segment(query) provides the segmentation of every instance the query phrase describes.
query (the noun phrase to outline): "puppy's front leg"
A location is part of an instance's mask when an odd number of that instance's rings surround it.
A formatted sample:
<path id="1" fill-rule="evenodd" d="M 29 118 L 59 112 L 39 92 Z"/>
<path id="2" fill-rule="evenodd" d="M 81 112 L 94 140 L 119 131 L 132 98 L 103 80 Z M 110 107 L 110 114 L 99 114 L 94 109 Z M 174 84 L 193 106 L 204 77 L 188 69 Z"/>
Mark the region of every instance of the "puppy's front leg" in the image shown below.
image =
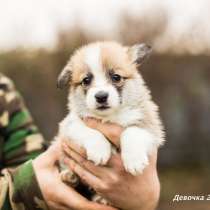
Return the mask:
<path id="1" fill-rule="evenodd" d="M 109 159 L 111 155 L 111 145 L 107 139 L 98 131 L 87 127 L 81 119 L 77 117 L 73 119 L 71 117 L 64 119 L 64 120 L 60 125 L 60 131 L 61 135 L 68 138 L 79 145 L 85 148 L 87 153 L 87 158 L 92 161 L 96 164 L 102 164 L 102 165 L 106 164 Z"/>
<path id="2" fill-rule="evenodd" d="M 155 139 L 153 135 L 148 131 L 146 129 L 140 128 L 136 126 L 132 126 L 125 129 L 123 133 L 121 135 L 121 154 L 124 166 L 126 170 L 127 171 L 134 175 L 136 175 L 142 173 L 143 169 L 149 164 L 148 160 L 148 156 L 149 154 L 153 149 L 155 145 Z"/>

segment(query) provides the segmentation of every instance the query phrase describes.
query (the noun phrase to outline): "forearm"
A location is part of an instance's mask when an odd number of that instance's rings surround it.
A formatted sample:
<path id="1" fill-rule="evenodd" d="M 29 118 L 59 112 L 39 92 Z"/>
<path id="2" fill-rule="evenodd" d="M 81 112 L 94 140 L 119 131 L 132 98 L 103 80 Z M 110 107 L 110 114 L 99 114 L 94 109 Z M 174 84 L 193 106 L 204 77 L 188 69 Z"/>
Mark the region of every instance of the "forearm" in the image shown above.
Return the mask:
<path id="1" fill-rule="evenodd" d="M 5 76 L 0 73 L 0 170 L 4 168 L 16 166 L 30 159 L 32 159 L 42 152 L 44 151 L 44 140 L 33 120 L 30 113 L 25 105 L 23 99 L 19 93 L 16 89 L 12 81 Z"/>
<path id="2" fill-rule="evenodd" d="M 21 164 L 28 160 L 32 159 L 44 151 L 45 147 L 44 144 L 44 140 L 33 120 L 26 106 L 25 105 L 21 96 L 16 89 L 12 81 L 0 73 L 0 210 L 23 209 L 28 209 L 32 210 L 39 209 L 47 209 L 45 204 L 35 176 L 31 161 L 29 161 L 24 164 L 17 167 L 17 165 Z"/>
<path id="3" fill-rule="evenodd" d="M 31 161 L 29 161 L 15 169 L 10 170 L 8 169 L 4 169 L 2 173 L 3 174 L 1 178 L 0 179 L 0 209 L 4 210 L 23 209 L 37 210 L 44 209 L 48 209 L 42 195 L 38 185 Z"/>
<path id="4" fill-rule="evenodd" d="M 4 142 L 2 151 L 3 157 L 3 166 L 4 168 L 9 167 L 16 166 L 26 161 L 34 158 L 44 151 L 45 149 L 44 143 L 44 139 L 37 127 L 33 121 L 29 112 L 24 105 L 21 105 L 21 106 L 18 111 L 10 114 L 10 119 L 7 126 L 4 129 L 4 136 L 3 134 Z"/>

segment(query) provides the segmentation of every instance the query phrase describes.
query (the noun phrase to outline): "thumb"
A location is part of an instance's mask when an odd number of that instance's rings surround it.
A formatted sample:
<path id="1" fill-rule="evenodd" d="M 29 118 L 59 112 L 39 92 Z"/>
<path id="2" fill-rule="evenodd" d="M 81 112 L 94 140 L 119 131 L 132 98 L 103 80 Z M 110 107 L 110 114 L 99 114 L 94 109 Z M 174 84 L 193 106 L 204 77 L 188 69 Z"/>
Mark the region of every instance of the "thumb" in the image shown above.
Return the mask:
<path id="1" fill-rule="evenodd" d="M 61 141 L 54 141 L 50 147 L 48 148 L 48 152 L 51 157 L 53 161 L 55 161 L 60 160 L 58 159 L 62 156 L 62 152 Z"/>
<path id="2" fill-rule="evenodd" d="M 33 164 L 38 163 L 39 166 L 45 168 L 54 167 L 59 159 L 60 159 L 61 155 L 61 144 L 58 140 L 57 142 L 53 142 L 53 143 L 46 151 L 41 154 L 36 158 L 35 158 L 33 162 L 35 163 Z"/>

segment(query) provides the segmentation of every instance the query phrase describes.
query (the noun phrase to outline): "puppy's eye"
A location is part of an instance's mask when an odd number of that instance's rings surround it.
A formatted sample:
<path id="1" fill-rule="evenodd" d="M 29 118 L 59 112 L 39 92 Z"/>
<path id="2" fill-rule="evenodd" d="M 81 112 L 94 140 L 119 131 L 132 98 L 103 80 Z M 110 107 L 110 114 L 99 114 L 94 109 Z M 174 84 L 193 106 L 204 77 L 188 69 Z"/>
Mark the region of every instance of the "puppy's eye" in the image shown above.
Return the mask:
<path id="1" fill-rule="evenodd" d="M 112 74 L 111 77 L 112 81 L 118 83 L 116 82 L 120 82 L 122 78 L 119 74 Z"/>
<path id="2" fill-rule="evenodd" d="M 92 80 L 92 76 L 89 75 L 85 77 L 82 81 L 82 85 L 86 86 L 90 85 Z"/>

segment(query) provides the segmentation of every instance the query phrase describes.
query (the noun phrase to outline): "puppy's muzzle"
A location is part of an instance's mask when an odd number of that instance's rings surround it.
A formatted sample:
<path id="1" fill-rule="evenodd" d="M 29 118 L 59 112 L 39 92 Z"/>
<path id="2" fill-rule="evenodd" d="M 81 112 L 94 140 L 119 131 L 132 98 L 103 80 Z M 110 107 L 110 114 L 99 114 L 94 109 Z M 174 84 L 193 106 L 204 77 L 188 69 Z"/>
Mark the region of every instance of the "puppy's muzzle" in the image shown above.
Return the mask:
<path id="1" fill-rule="evenodd" d="M 95 96 L 96 102 L 100 104 L 106 104 L 108 99 L 109 94 L 107 92 L 103 91 L 100 91 L 96 93 Z"/>

